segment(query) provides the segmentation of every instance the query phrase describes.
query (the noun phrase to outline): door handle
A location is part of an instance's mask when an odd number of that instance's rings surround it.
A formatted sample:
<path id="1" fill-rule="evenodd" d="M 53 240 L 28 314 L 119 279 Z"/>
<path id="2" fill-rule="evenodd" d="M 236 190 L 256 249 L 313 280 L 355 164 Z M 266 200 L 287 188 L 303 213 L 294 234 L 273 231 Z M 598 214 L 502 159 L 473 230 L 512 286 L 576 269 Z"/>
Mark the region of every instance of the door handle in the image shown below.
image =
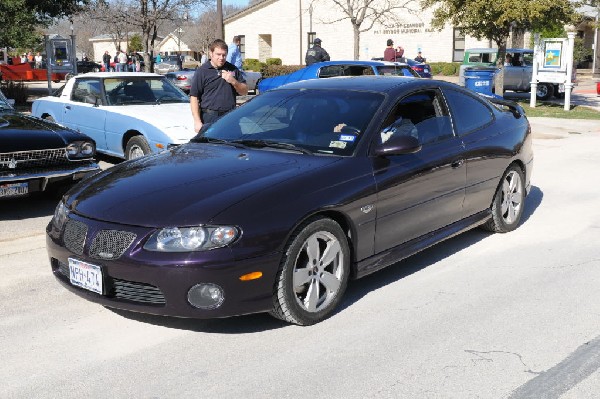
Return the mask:
<path id="1" fill-rule="evenodd" d="M 460 159 L 462 160 L 457 160 L 451 163 L 451 167 L 453 168 L 457 168 L 461 167 L 464 163 L 464 160 Z"/>
<path id="2" fill-rule="evenodd" d="M 72 108 L 70 107 L 72 106 L 68 105 L 64 107 L 69 110 Z"/>

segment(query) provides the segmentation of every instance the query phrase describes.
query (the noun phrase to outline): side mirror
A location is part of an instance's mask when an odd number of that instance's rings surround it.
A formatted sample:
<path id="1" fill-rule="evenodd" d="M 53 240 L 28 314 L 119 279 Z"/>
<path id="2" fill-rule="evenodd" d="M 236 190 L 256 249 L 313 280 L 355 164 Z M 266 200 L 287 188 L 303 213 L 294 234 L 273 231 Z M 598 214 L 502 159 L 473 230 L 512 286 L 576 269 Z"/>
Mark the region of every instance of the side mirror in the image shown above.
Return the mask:
<path id="1" fill-rule="evenodd" d="M 415 153 L 421 150 L 422 146 L 419 140 L 412 136 L 402 135 L 397 136 L 393 136 L 388 140 L 385 143 L 377 145 L 374 149 L 372 153 L 376 156 L 382 156 L 399 155 Z"/>

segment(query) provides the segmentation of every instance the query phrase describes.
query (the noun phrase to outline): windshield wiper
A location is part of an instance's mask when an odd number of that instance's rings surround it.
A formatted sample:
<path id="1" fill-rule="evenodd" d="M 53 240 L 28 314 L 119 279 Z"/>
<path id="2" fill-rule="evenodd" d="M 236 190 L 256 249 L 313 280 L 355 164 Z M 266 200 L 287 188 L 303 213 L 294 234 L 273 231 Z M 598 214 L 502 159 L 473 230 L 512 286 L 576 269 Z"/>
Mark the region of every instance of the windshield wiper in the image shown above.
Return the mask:
<path id="1" fill-rule="evenodd" d="M 286 143 L 267 140 L 251 139 L 242 139 L 240 140 L 235 140 L 232 142 L 242 144 L 249 147 L 265 148 L 263 147 L 282 149 L 300 152 L 309 155 L 313 154 L 313 152 L 301 147 L 295 145 L 291 143 Z"/>
<path id="2" fill-rule="evenodd" d="M 196 136 L 190 140 L 190 142 L 197 143 L 202 143 L 221 144 L 233 146 L 237 148 L 244 148 L 246 147 L 242 144 L 236 142 L 220 139 L 219 138 L 207 137 L 202 135 L 198 135 Z"/>

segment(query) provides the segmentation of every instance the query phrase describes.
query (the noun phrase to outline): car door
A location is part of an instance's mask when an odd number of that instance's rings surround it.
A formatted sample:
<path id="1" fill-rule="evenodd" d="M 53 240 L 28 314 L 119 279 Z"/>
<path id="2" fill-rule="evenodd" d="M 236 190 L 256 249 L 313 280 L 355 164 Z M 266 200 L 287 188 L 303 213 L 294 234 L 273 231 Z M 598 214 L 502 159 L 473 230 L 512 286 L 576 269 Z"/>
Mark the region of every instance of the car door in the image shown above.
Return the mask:
<path id="1" fill-rule="evenodd" d="M 448 225 L 461 219 L 466 177 L 466 171 L 463 160 L 464 147 L 460 139 L 454 134 L 449 114 L 440 92 L 435 88 L 414 93 L 400 100 L 383 124 L 380 136 L 375 139 L 384 142 L 394 135 L 412 135 L 418 138 L 422 145 L 422 149 L 414 154 L 399 155 L 373 158 L 373 165 L 378 194 L 375 252 L 378 253 Z"/>
<path id="2" fill-rule="evenodd" d="M 105 127 L 106 111 L 104 110 L 103 97 L 100 79 L 77 79 L 73 86 L 70 99 L 64 104 L 63 113 L 63 120 L 65 125 L 88 135 L 96 141 L 97 149 L 101 151 L 106 149 Z"/>
<path id="3" fill-rule="evenodd" d="M 500 131 L 496 125 L 494 113 L 488 104 L 476 96 L 461 90 L 445 88 L 443 92 L 448 104 L 452 117 L 456 134 L 461 138 L 465 146 L 464 158 L 466 163 L 466 170 L 467 176 L 465 193 L 464 212 L 465 217 L 475 214 L 489 208 L 500 178 L 499 174 L 506 168 L 506 158 L 510 156 L 497 141 L 501 140 Z"/>

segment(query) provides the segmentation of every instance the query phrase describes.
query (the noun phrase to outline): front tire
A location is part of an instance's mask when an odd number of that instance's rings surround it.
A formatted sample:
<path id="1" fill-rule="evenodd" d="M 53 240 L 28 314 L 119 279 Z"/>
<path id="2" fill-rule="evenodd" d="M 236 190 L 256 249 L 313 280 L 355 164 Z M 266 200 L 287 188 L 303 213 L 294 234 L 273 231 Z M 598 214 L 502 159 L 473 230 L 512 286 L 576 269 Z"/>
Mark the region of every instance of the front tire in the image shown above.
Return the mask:
<path id="1" fill-rule="evenodd" d="M 143 136 L 134 136 L 127 142 L 125 156 L 127 160 L 138 158 L 152 153 L 149 145 Z"/>
<path id="2" fill-rule="evenodd" d="M 339 303 L 347 286 L 350 272 L 350 252 L 347 239 L 341 227 L 333 220 L 326 218 L 317 218 L 305 222 L 291 238 L 286 248 L 276 279 L 273 296 L 273 306 L 271 314 L 275 317 L 290 323 L 307 326 L 322 321 L 330 315 Z"/>
<path id="3" fill-rule="evenodd" d="M 516 165 L 511 165 L 505 172 L 497 189 L 491 206 L 492 218 L 482 226 L 489 231 L 499 233 L 504 233 L 514 230 L 519 224 L 524 209 L 526 188 L 525 187 L 523 170 Z"/>

